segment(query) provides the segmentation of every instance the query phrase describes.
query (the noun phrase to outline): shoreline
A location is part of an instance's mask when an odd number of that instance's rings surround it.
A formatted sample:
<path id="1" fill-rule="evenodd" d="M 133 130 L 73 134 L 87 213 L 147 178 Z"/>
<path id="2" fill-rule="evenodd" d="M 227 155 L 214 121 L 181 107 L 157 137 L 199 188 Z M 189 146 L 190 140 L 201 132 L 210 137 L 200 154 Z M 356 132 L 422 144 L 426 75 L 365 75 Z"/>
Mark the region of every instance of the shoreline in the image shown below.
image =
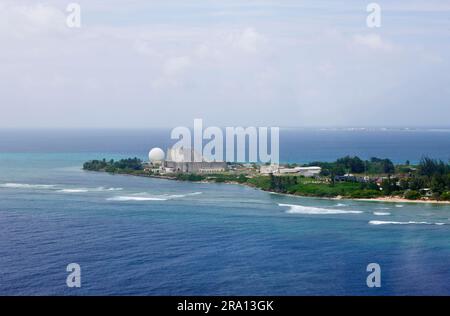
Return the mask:
<path id="1" fill-rule="evenodd" d="M 396 203 L 407 203 L 428 204 L 435 204 L 450 205 L 450 201 L 427 200 L 411 200 L 396 196 L 391 197 L 385 196 L 387 197 L 382 197 L 370 199 L 363 199 L 365 198 L 359 199 L 350 199 L 352 200 L 370 202 L 377 202 Z"/>
<path id="2" fill-rule="evenodd" d="M 142 177 L 161 179 L 174 181 L 187 182 L 204 183 L 208 183 L 240 185 L 252 188 L 266 192 L 272 194 L 287 195 L 285 196 L 297 197 L 312 198 L 332 200 L 345 200 L 366 202 L 387 203 L 408 203 L 425 204 L 429 204 L 450 205 L 450 201 L 426 200 L 411 200 L 398 196 L 388 196 L 373 198 L 353 198 L 340 196 L 332 197 L 325 197 L 317 196 L 292 194 L 288 193 L 283 193 L 267 190 L 265 190 L 254 185 L 251 185 L 247 183 L 241 183 L 234 181 L 229 181 L 217 182 L 205 180 L 197 181 L 184 180 L 180 180 L 174 177 L 165 176 L 157 175 L 146 175 L 123 173 L 112 173 L 105 171 L 90 171 L 93 172 L 102 172 L 107 173 L 113 175 L 122 175 Z"/>
<path id="3" fill-rule="evenodd" d="M 241 183 L 233 181 L 226 181 L 221 183 L 240 185 L 249 187 L 263 191 L 272 194 L 276 194 L 294 197 L 311 198 L 331 200 L 345 200 L 366 202 L 389 203 L 406 203 L 429 204 L 433 204 L 450 205 L 450 201 L 426 200 L 411 200 L 398 196 L 387 196 L 375 198 L 354 198 L 338 196 L 336 197 L 325 197 L 309 195 L 302 195 L 287 193 L 281 193 L 273 191 L 268 190 L 264 190 L 253 185 L 246 183 Z M 202 183 L 216 183 L 213 181 L 208 181 L 204 180 L 195 182 Z M 178 180 L 173 178 L 172 178 L 174 180 Z"/>
<path id="4" fill-rule="evenodd" d="M 382 203 L 406 203 L 429 204 L 433 204 L 450 205 L 450 201 L 426 200 L 409 200 L 398 196 L 394 197 L 365 198 L 360 198 L 340 197 L 342 196 L 334 197 L 325 197 L 305 195 L 301 195 L 286 193 L 282 193 L 264 190 L 260 189 L 263 191 L 272 194 L 282 195 L 294 197 L 311 198 L 329 200 L 341 201 L 345 200 L 352 201 L 371 202 Z M 258 189 L 257 186 L 253 188 Z M 247 186 L 249 185 L 243 184 L 241 184 Z M 249 186 L 252 187 L 254 186 Z"/>

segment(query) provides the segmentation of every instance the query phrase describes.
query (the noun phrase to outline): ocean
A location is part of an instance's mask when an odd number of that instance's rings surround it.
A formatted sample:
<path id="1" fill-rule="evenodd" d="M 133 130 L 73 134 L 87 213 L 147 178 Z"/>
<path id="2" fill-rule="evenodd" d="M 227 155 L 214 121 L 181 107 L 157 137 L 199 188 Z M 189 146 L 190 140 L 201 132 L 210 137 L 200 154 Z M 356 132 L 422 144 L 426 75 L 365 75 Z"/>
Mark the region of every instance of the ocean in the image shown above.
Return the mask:
<path id="1" fill-rule="evenodd" d="M 2 130 L 0 134 L 0 295 L 417 295 L 450 295 L 450 205 L 368 202 L 295 197 L 268 193 L 240 185 L 195 183 L 88 172 L 81 170 L 83 161 L 100 158 L 145 157 L 149 149 L 156 146 L 166 148 L 170 143 L 168 130 L 120 130 L 60 131 Z M 307 130 L 287 129 L 281 131 L 280 159 L 287 162 L 330 161 L 348 154 L 369 158 L 373 156 L 391 158 L 394 162 L 417 161 L 424 155 L 446 160 L 450 158 L 450 130 Z M 66 286 L 67 266 L 72 262 L 81 266 L 81 288 L 70 288 Z M 378 263 L 381 269 L 381 288 L 369 288 L 366 283 L 369 263 Z"/>

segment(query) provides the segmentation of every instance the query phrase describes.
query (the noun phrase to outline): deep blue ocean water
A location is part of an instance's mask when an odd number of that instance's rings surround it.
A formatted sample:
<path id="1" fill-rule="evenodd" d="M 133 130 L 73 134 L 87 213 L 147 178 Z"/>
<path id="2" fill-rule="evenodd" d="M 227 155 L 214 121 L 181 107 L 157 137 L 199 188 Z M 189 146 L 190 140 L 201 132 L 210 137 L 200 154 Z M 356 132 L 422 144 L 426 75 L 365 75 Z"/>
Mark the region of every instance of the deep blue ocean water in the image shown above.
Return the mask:
<path id="1" fill-rule="evenodd" d="M 0 295 L 82 294 L 129 295 L 316 295 L 320 294 L 343 295 L 347 294 L 368 295 L 450 294 L 450 206 L 443 205 L 369 202 L 292 197 L 268 193 L 238 185 L 192 183 L 85 172 L 80 169 L 84 161 L 97 158 L 144 157 L 150 147 L 169 145 L 168 134 L 162 131 L 68 131 L 54 132 L 6 131 L 0 134 Z M 396 161 L 417 161 L 423 155 L 446 159 L 450 158 L 450 133 L 443 131 L 376 131 L 370 132 L 332 131 L 289 131 L 281 133 L 281 160 L 289 161 L 332 160 L 346 154 L 357 154 L 364 158 L 374 156 L 389 157 Z M 75 289 L 66 287 L 66 265 L 77 262 L 81 267 L 81 288 Z M 381 288 L 368 288 L 366 284 L 366 266 L 373 261 L 381 266 Z"/>
<path id="2" fill-rule="evenodd" d="M 285 128 L 280 130 L 280 162 L 290 162 L 333 161 L 337 158 L 347 155 L 357 155 L 367 160 L 372 157 L 389 158 L 398 163 L 404 163 L 407 159 L 412 163 L 418 162 L 424 155 L 445 160 L 450 159 L 450 129 L 418 129 L 414 130 L 400 129 L 385 130 L 381 129 L 356 130 L 340 129 L 305 129 Z M 159 147 L 165 150 L 176 142 L 170 139 L 170 129 L 99 130 L 21 130 L 0 129 L 0 152 L 19 153 L 87 153 L 111 154 L 134 155 L 144 158 L 151 147 Z"/>

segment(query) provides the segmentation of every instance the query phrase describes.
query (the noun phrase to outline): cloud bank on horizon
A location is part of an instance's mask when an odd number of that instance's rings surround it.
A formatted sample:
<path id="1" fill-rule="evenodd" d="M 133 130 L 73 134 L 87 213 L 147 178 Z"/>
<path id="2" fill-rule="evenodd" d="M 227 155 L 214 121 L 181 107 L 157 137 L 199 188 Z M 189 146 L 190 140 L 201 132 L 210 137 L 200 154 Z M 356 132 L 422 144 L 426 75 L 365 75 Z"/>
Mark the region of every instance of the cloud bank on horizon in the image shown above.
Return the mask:
<path id="1" fill-rule="evenodd" d="M 1 0 L 0 5 L 0 127 L 171 127 L 190 124 L 194 118 L 202 118 L 207 125 L 298 126 L 447 126 L 450 115 L 450 3 L 446 1 L 411 1 L 391 0 L 375 1 L 382 7 L 380 28 L 368 28 L 366 6 L 372 1 L 350 0 L 343 4 L 322 0 L 299 1 L 251 0 L 246 1 L 190 0 L 141 1 L 95 0 L 61 1 Z M 82 28 L 68 28 L 66 7 L 71 1 L 81 4 Z"/>

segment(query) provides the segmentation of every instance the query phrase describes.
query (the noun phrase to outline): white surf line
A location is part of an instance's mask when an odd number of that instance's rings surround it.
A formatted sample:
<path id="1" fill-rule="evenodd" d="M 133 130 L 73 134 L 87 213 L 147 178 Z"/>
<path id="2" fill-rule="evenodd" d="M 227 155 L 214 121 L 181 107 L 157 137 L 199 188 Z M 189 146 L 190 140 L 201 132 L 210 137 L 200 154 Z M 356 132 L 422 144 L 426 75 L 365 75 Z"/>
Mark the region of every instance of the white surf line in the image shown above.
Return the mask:
<path id="1" fill-rule="evenodd" d="M 375 211 L 374 213 L 373 211 L 373 215 L 380 216 L 387 216 L 392 214 L 389 212 L 379 212 Z"/>
<path id="2" fill-rule="evenodd" d="M 300 205 L 286 204 L 278 204 L 279 206 L 284 207 L 289 207 L 289 208 L 286 212 L 286 213 L 293 214 L 299 214 L 318 215 L 339 214 L 360 214 L 364 212 L 360 211 L 345 210 L 337 209 L 329 209 L 314 207 L 304 206 Z"/>
<path id="3" fill-rule="evenodd" d="M 370 223 L 368 224 L 375 225 L 445 225 L 445 223 L 438 222 L 434 223 L 428 222 L 406 221 L 408 222 L 392 221 L 384 221 L 372 220 L 368 222 Z"/>

